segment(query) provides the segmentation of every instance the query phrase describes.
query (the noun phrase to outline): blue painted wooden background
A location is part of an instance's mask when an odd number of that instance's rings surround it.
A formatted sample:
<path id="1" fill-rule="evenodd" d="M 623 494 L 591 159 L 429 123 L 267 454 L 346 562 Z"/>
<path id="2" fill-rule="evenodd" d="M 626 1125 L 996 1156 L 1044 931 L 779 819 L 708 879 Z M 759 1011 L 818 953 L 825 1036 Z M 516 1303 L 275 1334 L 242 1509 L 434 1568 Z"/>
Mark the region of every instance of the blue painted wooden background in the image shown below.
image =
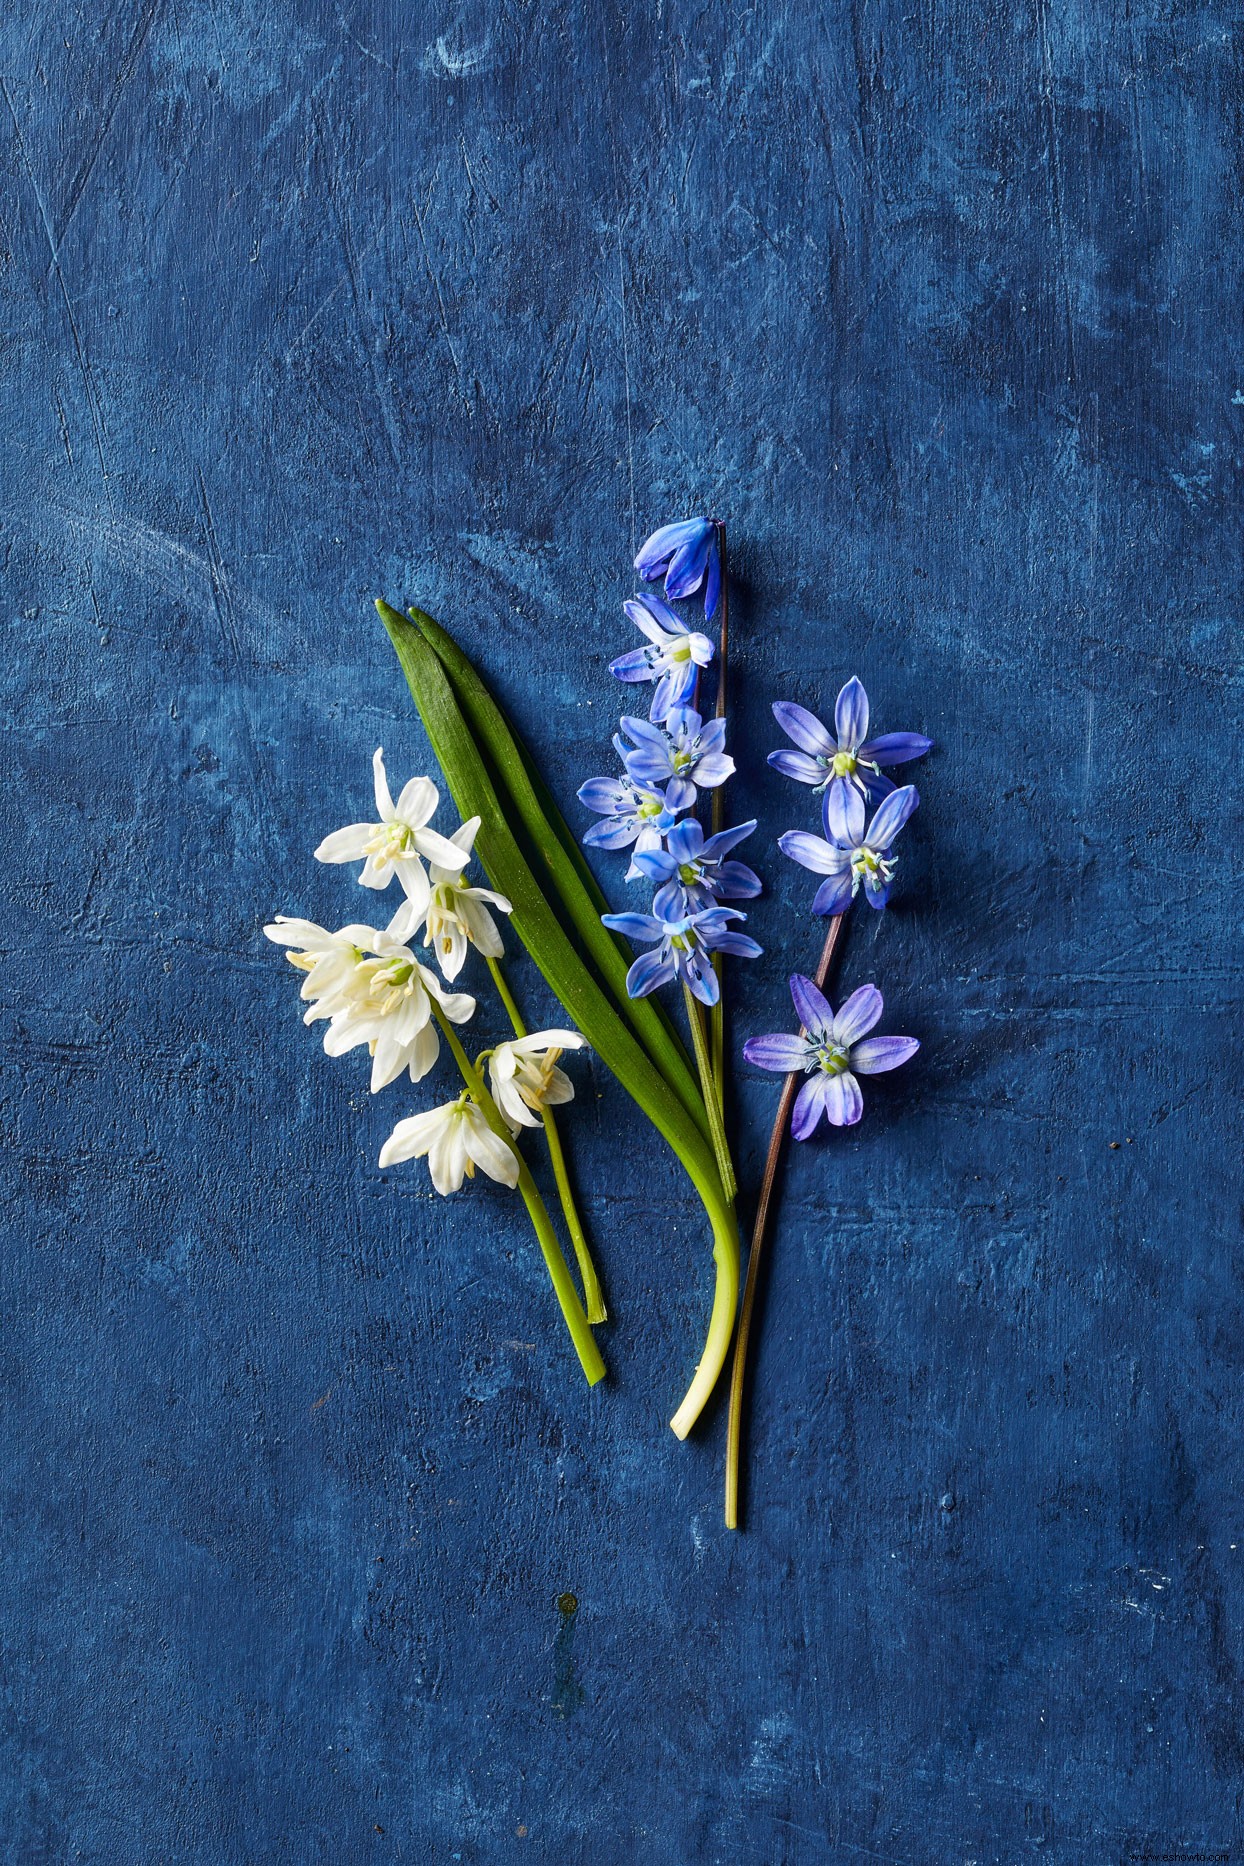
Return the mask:
<path id="1" fill-rule="evenodd" d="M 0 1857 L 16 1866 L 592 1860 L 594 1864 L 1097 1861 L 1231 1849 L 1243 1836 L 1244 1304 L 1238 1219 L 1241 296 L 1238 9 L 1228 5 L 860 0 L 839 6 L 380 4 L 60 0 L 11 11 L 0 33 L 6 764 L 3 1347 Z M 923 1057 L 873 1092 L 860 1130 L 799 1151 L 789 1177 L 759 1351 L 750 1534 L 720 1528 L 721 1412 L 685 1447 L 665 1427 L 700 1348 L 711 1286 L 705 1227 L 674 1162 L 607 1076 L 584 1069 L 571 1143 L 610 1290 L 609 1385 L 584 1391 L 517 1202 L 487 1185 L 439 1203 L 420 1168 L 378 1174 L 379 1142 L 423 1091 L 368 1097 L 362 1062 L 331 1064 L 299 1024 L 294 980 L 258 929 L 274 910 L 356 918 L 358 890 L 309 851 L 364 804 L 377 742 L 400 778 L 428 765 L 425 743 L 370 601 L 419 599 L 474 650 L 571 797 L 607 758 L 630 555 L 653 524 L 707 505 L 730 519 L 738 578 L 734 810 L 760 816 L 770 891 L 751 922 L 773 957 L 742 984 L 735 1035 L 786 1021 L 781 975 L 815 957 L 808 880 L 771 849 L 808 801 L 765 768 L 774 696 L 824 704 L 858 670 L 884 724 L 934 733 L 895 911 L 852 928 L 841 982 L 876 978 Z M 775 1086 L 756 1075 L 741 1088 L 741 1157 L 754 1178 Z M 528 968 L 514 975 L 533 1017 L 552 1008 Z"/>

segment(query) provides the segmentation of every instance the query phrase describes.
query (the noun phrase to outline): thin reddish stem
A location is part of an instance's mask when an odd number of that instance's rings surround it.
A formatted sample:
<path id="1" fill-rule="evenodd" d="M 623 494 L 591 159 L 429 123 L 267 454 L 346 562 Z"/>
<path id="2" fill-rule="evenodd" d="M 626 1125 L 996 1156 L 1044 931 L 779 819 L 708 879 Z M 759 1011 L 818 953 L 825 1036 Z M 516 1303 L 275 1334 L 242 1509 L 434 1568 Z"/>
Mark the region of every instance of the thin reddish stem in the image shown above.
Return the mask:
<path id="1" fill-rule="evenodd" d="M 733 1359 L 730 1392 L 726 1460 L 725 1523 L 728 1528 L 738 1528 L 739 1473 L 743 1402 L 750 1328 L 775 1181 L 794 1102 L 802 1078 L 793 1072 L 786 1078 L 774 1122 L 759 1193 Z M 845 913 L 831 919 L 815 977 L 817 988 L 824 988 L 845 921 Z"/>

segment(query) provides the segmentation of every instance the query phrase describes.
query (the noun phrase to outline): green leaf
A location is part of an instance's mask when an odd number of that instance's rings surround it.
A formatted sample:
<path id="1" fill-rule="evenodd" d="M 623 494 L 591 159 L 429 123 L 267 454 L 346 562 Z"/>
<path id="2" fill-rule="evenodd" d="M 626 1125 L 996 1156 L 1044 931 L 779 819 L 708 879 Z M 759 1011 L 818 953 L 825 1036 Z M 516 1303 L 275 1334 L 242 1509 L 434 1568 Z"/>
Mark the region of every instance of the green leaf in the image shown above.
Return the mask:
<path id="1" fill-rule="evenodd" d="M 413 624 L 382 601 L 376 605 L 391 638 L 456 807 L 464 818 L 479 815 L 482 824 L 474 847 L 493 885 L 512 901 L 511 925 L 578 1029 L 666 1139 L 688 1171 L 718 1230 L 718 1219 L 729 1214 L 712 1152 L 698 1125 L 617 1010 L 562 925 L 517 842 L 480 751 L 438 656 Z"/>
<path id="2" fill-rule="evenodd" d="M 547 870 L 549 881 L 599 974 L 652 1059 L 707 1139 L 711 1132 L 695 1073 L 682 1043 L 655 998 L 631 999 L 625 987 L 629 961 L 625 949 L 599 918 L 609 906 L 578 845 L 531 758 L 472 663 L 450 635 L 427 614 L 413 607 L 408 613 L 437 653 L 482 752 L 490 759 L 501 793 L 509 802 Z"/>

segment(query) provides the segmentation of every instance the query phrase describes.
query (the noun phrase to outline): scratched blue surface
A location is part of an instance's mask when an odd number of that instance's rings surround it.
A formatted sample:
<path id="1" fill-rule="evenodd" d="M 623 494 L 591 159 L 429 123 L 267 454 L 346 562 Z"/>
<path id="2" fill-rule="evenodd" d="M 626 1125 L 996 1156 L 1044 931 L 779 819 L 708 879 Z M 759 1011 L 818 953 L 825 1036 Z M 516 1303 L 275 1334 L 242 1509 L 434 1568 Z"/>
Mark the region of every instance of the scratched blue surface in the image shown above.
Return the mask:
<path id="1" fill-rule="evenodd" d="M 5 467 L 4 1175 L 0 1857 L 16 1866 L 581 1860 L 614 1864 L 1098 1861 L 1244 1845 L 1244 1306 L 1238 1213 L 1242 332 L 1238 9 L 1224 4 L 716 6 L 359 5 L 49 0 L 0 26 Z M 368 1099 L 361 1062 L 330 1064 L 298 1022 L 293 979 L 258 931 L 273 910 L 356 918 L 354 883 L 310 862 L 314 842 L 363 805 L 376 743 L 403 777 L 428 755 L 370 599 L 420 600 L 475 652 L 570 796 L 604 761 L 630 554 L 651 525 L 705 505 L 730 518 L 735 567 L 737 811 L 761 817 L 769 893 L 752 920 L 774 959 L 742 985 L 735 1034 L 785 1021 L 781 974 L 815 958 L 806 882 L 770 846 L 807 800 L 764 768 L 774 696 L 824 703 L 858 670 L 883 723 L 935 734 L 895 912 L 851 929 L 841 983 L 877 978 L 922 1059 L 874 1090 L 863 1126 L 793 1160 L 762 1322 L 747 1536 L 720 1528 L 721 1412 L 685 1447 L 665 1427 L 703 1340 L 711 1273 L 699 1209 L 662 1145 L 600 1069 L 585 1071 L 570 1141 L 609 1288 L 608 1385 L 584 1391 L 516 1202 L 488 1185 L 439 1204 L 419 1168 L 378 1174 L 378 1144 L 415 1092 Z M 740 1089 L 741 1159 L 754 1184 L 774 1087 L 756 1075 Z M 514 979 L 534 1017 L 552 1007 L 521 968 Z"/>

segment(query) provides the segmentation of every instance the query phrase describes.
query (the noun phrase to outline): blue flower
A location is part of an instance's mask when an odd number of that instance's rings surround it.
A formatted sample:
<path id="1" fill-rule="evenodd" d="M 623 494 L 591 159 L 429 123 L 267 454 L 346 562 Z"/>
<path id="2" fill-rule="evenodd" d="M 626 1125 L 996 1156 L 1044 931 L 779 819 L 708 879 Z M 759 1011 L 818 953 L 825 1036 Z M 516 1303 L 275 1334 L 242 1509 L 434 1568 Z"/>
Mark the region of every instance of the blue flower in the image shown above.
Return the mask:
<path id="1" fill-rule="evenodd" d="M 653 581 L 665 574 L 665 595 L 674 601 L 693 594 L 704 584 L 704 617 L 710 620 L 716 609 L 721 583 L 720 543 L 717 522 L 701 517 L 661 527 L 646 542 L 635 559 L 635 570 L 644 581 Z"/>
<path id="2" fill-rule="evenodd" d="M 636 852 L 661 849 L 664 835 L 677 821 L 677 813 L 669 808 L 665 794 L 657 787 L 636 782 L 626 775 L 617 779 L 595 778 L 584 783 L 577 793 L 579 800 L 604 819 L 589 828 L 582 838 L 584 846 L 616 850 L 634 845 Z M 640 873 L 632 862 L 625 879 L 637 879 Z M 615 740 L 620 752 L 625 749 Z"/>
<path id="3" fill-rule="evenodd" d="M 618 742 L 628 774 L 639 783 L 664 786 L 666 805 L 678 812 L 694 805 L 698 788 L 717 787 L 735 771 L 734 761 L 724 753 L 725 721 L 716 717 L 705 724 L 694 709 L 680 706 L 670 710 L 663 730 L 646 721 L 627 716 L 620 721 L 624 733 L 635 742 L 635 750 L 628 750 Z"/>
<path id="4" fill-rule="evenodd" d="M 659 895 L 652 914 L 628 913 L 601 916 L 604 925 L 638 943 L 655 944 L 655 950 L 637 957 L 627 973 L 627 990 L 632 999 L 646 996 L 654 989 L 678 976 L 701 1002 L 711 1006 L 718 1001 L 719 985 L 711 964 L 711 952 L 719 951 L 741 957 L 758 957 L 763 949 L 753 939 L 732 930 L 731 923 L 747 918 L 739 910 L 718 907 L 667 916 L 658 909 Z"/>
<path id="5" fill-rule="evenodd" d="M 629 651 L 611 662 L 609 672 L 624 682 L 656 681 L 649 718 L 660 725 L 671 709 L 693 699 L 698 670 L 708 665 L 714 654 L 713 642 L 703 634 L 686 630 L 678 616 L 656 597 L 644 595 L 623 605 L 626 614 L 648 638 L 649 645 Z"/>
<path id="6" fill-rule="evenodd" d="M 661 885 L 654 906 L 658 913 L 685 913 L 712 906 L 715 899 L 741 899 L 757 897 L 763 887 L 758 876 L 744 863 L 724 859 L 730 850 L 756 830 L 755 820 L 706 838 L 701 824 L 692 818 L 677 824 L 666 836 L 664 848 L 636 852 L 633 864 L 645 877 Z"/>
<path id="7" fill-rule="evenodd" d="M 798 974 L 789 979 L 792 996 L 802 1027 L 799 1036 L 778 1033 L 751 1038 L 744 1045 L 744 1056 L 751 1064 L 776 1073 L 804 1073 L 808 1075 L 795 1100 L 790 1130 L 797 1141 L 810 1137 L 822 1116 L 835 1126 L 855 1125 L 863 1111 L 863 1100 L 857 1076 L 882 1073 L 898 1067 L 918 1051 L 919 1041 L 908 1037 L 867 1037 L 884 1012 L 882 993 L 872 984 L 860 986 L 836 1013 L 812 980 Z"/>
<path id="8" fill-rule="evenodd" d="M 878 910 L 886 906 L 897 860 L 891 852 L 894 841 L 920 800 L 914 785 L 893 791 L 884 799 L 865 832 L 865 805 L 860 793 L 845 785 L 832 787 L 827 794 L 825 810 L 830 841 L 801 831 L 790 831 L 778 838 L 780 850 L 804 867 L 828 877 L 814 897 L 813 912 L 830 916 L 843 913 L 862 883 L 869 904 Z"/>
<path id="9" fill-rule="evenodd" d="M 777 702 L 772 709 L 777 722 L 800 750 L 771 752 L 767 762 L 787 776 L 818 789 L 856 789 L 865 800 L 876 804 L 896 788 L 881 768 L 919 758 L 931 749 L 933 741 L 918 733 L 891 733 L 868 740 L 869 702 L 861 682 L 854 676 L 840 689 L 835 708 L 835 738 L 815 715 L 793 702 Z"/>

